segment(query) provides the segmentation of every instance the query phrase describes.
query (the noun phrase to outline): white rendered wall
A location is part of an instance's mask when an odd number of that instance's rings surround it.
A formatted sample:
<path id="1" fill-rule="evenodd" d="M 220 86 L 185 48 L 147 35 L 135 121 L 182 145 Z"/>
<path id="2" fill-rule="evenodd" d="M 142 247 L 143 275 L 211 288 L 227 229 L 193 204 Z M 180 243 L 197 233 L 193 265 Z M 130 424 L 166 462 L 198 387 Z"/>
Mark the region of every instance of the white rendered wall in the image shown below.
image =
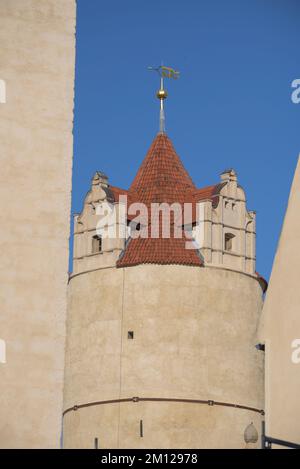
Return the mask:
<path id="1" fill-rule="evenodd" d="M 72 144 L 75 48 L 75 21 L 76 9 L 75 0 L 0 0 L 1 25 L 0 30 L 0 157 L 1 161 L 0 184 L 0 207 L 2 223 L 0 234 L 1 261 L 0 268 L 0 338 L 6 343 L 6 361 L 0 359 L 0 448 L 59 448 L 61 424 L 66 302 L 66 292 L 68 277 L 68 251 L 72 158 Z"/>

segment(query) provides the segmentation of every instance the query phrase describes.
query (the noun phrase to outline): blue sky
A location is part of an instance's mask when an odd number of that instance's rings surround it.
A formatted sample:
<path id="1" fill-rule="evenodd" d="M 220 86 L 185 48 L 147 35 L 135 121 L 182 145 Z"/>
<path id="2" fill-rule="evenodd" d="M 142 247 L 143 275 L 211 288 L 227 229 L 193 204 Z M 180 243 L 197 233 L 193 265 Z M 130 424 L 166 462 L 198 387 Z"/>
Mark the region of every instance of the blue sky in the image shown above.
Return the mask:
<path id="1" fill-rule="evenodd" d="M 80 212 L 84 197 L 90 186 L 90 179 L 96 170 L 105 171 L 111 184 L 128 188 L 158 129 L 158 102 L 155 95 L 159 82 L 155 74 L 147 71 L 148 65 L 159 65 L 161 61 L 181 71 L 180 80 L 167 82 L 169 97 L 166 103 L 166 124 L 167 132 L 183 162 L 198 187 L 218 183 L 220 172 L 229 167 L 236 169 L 240 183 L 246 191 L 248 208 L 257 211 L 257 269 L 264 277 L 269 277 L 286 206 L 291 182 L 300 149 L 300 135 L 299 128 L 300 106 L 291 102 L 291 82 L 300 76 L 299 46 L 300 42 L 300 1 L 296 0 L 109 0 L 77 0 L 77 38 L 72 213 Z"/>

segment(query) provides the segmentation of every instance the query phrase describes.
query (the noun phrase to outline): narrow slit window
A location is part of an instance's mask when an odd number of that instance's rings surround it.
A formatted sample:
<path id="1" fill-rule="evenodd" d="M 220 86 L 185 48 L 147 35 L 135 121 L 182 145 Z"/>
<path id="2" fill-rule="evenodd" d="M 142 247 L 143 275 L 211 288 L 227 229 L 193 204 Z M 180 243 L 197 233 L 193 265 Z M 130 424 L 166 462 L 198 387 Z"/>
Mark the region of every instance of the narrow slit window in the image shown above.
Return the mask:
<path id="1" fill-rule="evenodd" d="M 143 420 L 140 420 L 140 436 L 142 439 L 143 435 Z"/>
<path id="2" fill-rule="evenodd" d="M 133 339 L 134 337 L 134 331 L 128 331 L 128 339 Z"/>
<path id="3" fill-rule="evenodd" d="M 233 241 L 235 237 L 234 235 L 230 233 L 226 233 L 225 235 L 224 242 L 225 251 L 232 251 L 233 249 Z"/>
<path id="4" fill-rule="evenodd" d="M 97 235 L 92 238 L 92 253 L 97 253 L 102 251 L 102 237 Z"/>

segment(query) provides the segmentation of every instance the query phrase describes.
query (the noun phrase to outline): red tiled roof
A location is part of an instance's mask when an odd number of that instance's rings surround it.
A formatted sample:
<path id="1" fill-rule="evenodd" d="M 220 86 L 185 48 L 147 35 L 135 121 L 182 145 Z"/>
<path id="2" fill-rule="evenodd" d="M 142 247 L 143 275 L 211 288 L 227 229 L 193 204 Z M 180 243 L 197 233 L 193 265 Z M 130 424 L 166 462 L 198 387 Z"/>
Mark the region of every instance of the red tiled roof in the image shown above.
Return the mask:
<path id="1" fill-rule="evenodd" d="M 203 262 L 196 249 L 187 249 L 185 244 L 187 240 L 183 231 L 183 238 L 177 238 L 174 237 L 166 238 L 161 237 L 157 238 L 142 238 L 130 239 L 123 253 L 117 263 L 117 267 L 125 267 L 143 264 L 173 264 L 197 266 L 201 266 Z"/>
<path id="2" fill-rule="evenodd" d="M 146 204 L 154 202 L 165 202 L 170 203 L 184 201 L 187 192 L 197 191 L 191 178 L 185 169 L 179 157 L 176 153 L 171 141 L 165 134 L 158 134 L 152 143 L 150 148 L 131 185 L 129 192 L 137 195 L 138 200 Z"/>
<path id="3" fill-rule="evenodd" d="M 120 195 L 128 195 L 128 191 L 124 189 L 119 188 L 115 186 L 109 186 L 109 188 L 112 192 L 114 196 L 115 201 L 118 202 L 119 200 Z"/>
<path id="4" fill-rule="evenodd" d="M 211 199 L 216 196 L 216 189 L 218 185 L 209 186 L 202 189 L 197 189 L 182 163 L 174 148 L 170 139 L 164 134 L 158 134 L 152 143 L 149 150 L 136 175 L 128 191 L 113 186 L 109 187 L 118 202 L 120 195 L 128 195 L 128 205 L 134 202 L 144 203 L 148 207 L 149 221 L 151 214 L 150 205 L 154 202 L 171 204 L 177 202 L 181 204 L 191 202 L 194 206 L 197 201 Z M 186 239 L 183 231 L 182 238 L 173 237 L 171 228 L 171 237 L 164 239 L 160 233 L 158 238 L 149 237 L 130 238 L 124 250 L 117 263 L 117 267 L 126 267 L 145 263 L 166 264 L 178 264 L 200 266 L 204 264 L 197 249 L 186 249 Z"/>

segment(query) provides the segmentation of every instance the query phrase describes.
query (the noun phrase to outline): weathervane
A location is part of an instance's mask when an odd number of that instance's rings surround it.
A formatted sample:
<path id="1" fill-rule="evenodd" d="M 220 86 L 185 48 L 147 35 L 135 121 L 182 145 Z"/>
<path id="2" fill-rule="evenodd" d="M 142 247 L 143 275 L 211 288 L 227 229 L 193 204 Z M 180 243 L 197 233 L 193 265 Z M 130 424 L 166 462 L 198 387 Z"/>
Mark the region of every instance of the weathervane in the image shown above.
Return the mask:
<path id="1" fill-rule="evenodd" d="M 167 97 L 168 96 L 167 92 L 164 88 L 164 78 L 171 78 L 175 79 L 179 78 L 179 71 L 175 71 L 173 68 L 160 65 L 162 66 L 156 67 L 148 67 L 148 70 L 154 71 L 158 73 L 160 77 L 160 88 L 157 93 L 156 95 L 157 97 L 160 101 L 160 133 L 164 133 L 165 131 L 165 124 L 164 105 L 164 101 Z"/>

